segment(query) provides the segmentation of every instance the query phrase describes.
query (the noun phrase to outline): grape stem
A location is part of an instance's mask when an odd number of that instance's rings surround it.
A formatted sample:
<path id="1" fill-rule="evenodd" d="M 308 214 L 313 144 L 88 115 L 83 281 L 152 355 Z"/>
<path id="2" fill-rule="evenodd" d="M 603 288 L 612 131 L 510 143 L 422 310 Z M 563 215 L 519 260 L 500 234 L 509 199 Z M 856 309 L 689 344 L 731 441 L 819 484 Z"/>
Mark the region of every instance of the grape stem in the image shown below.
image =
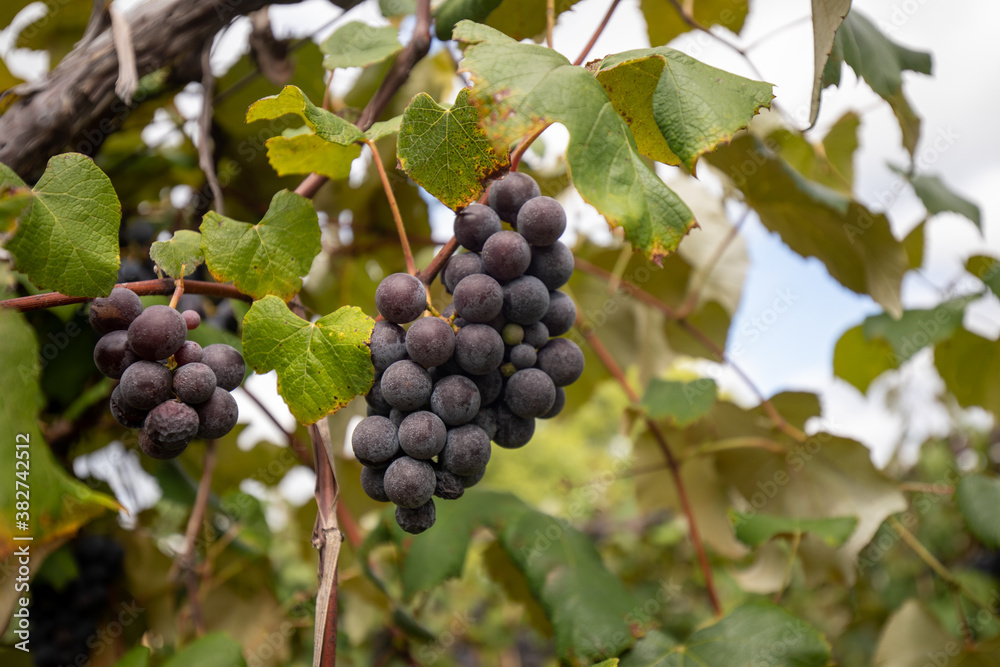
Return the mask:
<path id="1" fill-rule="evenodd" d="M 176 280 L 175 287 L 169 303 L 170 308 L 176 308 L 179 301 L 185 290 L 183 277 Z"/>
<path id="2" fill-rule="evenodd" d="M 432 260 L 429 265 L 415 275 L 426 285 L 430 285 L 443 268 L 445 264 L 458 248 L 458 243 L 456 238 L 452 237 L 441 249 Z"/>
<path id="3" fill-rule="evenodd" d="M 594 33 L 573 64 L 576 66 L 582 65 L 607 25 L 613 13 L 621 0 L 613 0 L 609 8 Z"/>
<path id="4" fill-rule="evenodd" d="M 319 587 L 316 597 L 316 614 L 313 667 L 335 667 L 336 661 L 338 608 L 337 603 L 337 568 L 340 549 L 343 538 L 338 526 L 336 509 L 339 492 L 330 454 L 330 436 L 326 419 L 308 426 L 316 467 L 316 477 L 315 496 L 317 504 L 317 515 L 312 538 L 313 545 L 320 551 L 319 575 Z"/>
<path id="5" fill-rule="evenodd" d="M 416 275 L 416 270 L 412 253 L 398 205 L 378 150 L 374 142 L 365 138 L 364 143 L 370 150 L 391 210 L 400 240 L 400 245 L 403 252 L 407 271 L 411 275 Z"/>
<path id="6" fill-rule="evenodd" d="M 55 292 L 0 300 L 0 307 L 13 309 L 23 312 L 46 309 L 66 305 L 88 302 L 94 298 L 85 296 L 68 296 Z M 234 285 L 205 281 L 186 280 L 183 285 L 187 293 L 224 298 L 234 298 L 249 302 L 253 302 L 253 297 L 242 293 Z M 115 284 L 115 286 L 128 289 L 141 296 L 154 295 L 170 295 L 174 293 L 178 282 L 171 278 L 166 278 Z"/>
<path id="7" fill-rule="evenodd" d="M 680 471 L 680 464 L 670 447 L 669 442 L 656 422 L 646 417 L 646 426 L 657 442 L 663 454 L 673 479 L 682 510 L 688 522 L 691 542 L 696 552 L 711 604 L 716 616 L 722 616 L 722 609 L 714 581 L 714 577 L 701 536 L 700 531 L 686 487 Z M 639 397 L 626 378 L 624 372 L 590 326 L 585 325 L 579 314 L 575 326 L 607 369 L 620 385 L 632 403 L 639 403 Z"/>

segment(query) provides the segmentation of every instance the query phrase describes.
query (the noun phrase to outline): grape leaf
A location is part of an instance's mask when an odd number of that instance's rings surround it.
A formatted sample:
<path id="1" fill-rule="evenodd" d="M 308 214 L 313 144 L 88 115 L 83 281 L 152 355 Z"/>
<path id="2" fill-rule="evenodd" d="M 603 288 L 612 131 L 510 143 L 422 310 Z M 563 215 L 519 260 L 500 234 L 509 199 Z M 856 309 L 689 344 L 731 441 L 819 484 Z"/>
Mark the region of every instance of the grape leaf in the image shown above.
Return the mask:
<path id="1" fill-rule="evenodd" d="M 1000 343 L 983 338 L 964 329 L 959 329 L 949 339 L 938 344 L 935 348 L 934 363 L 947 388 L 962 407 L 981 406 L 996 415 L 1000 414 L 1000 385 L 995 381 L 1000 374 Z"/>
<path id="2" fill-rule="evenodd" d="M 662 631 L 654 631 L 636 643 L 635 647 L 620 662 L 621 667 L 731 667 L 735 665 L 749 665 L 766 664 L 772 667 L 825 667 L 831 659 L 830 646 L 817 629 L 776 605 L 761 602 L 746 604 L 735 609 L 716 623 L 695 632 L 682 644 Z"/>
<path id="3" fill-rule="evenodd" d="M 903 245 L 908 257 L 909 265 L 911 269 L 918 269 L 922 267 L 925 247 L 925 233 L 926 219 L 916 225 L 906 236 L 903 240 Z"/>
<path id="4" fill-rule="evenodd" d="M 364 133 L 366 138 L 371 141 L 376 141 L 387 136 L 398 133 L 400 129 L 403 117 L 402 115 L 398 115 L 387 121 L 376 122 Z"/>
<path id="5" fill-rule="evenodd" d="M 946 301 L 932 309 L 907 310 L 897 320 L 885 314 L 866 317 L 862 325 L 864 334 L 867 340 L 882 339 L 889 343 L 893 351 L 896 368 L 909 359 L 922 348 L 928 345 L 934 345 L 949 338 L 961 327 L 966 306 L 979 298 L 981 294 L 974 294 Z"/>
<path id="6" fill-rule="evenodd" d="M 638 121 L 640 132 L 629 122 L 641 152 L 655 159 L 661 159 L 642 150 L 643 143 L 651 141 L 662 150 L 655 138 L 651 140 L 648 135 L 657 130 L 667 144 L 669 152 L 662 155 L 670 165 L 679 163 L 670 156 L 675 156 L 692 172 L 698 157 L 725 141 L 729 141 L 737 130 L 744 128 L 762 107 L 769 107 L 773 97 L 771 84 L 747 79 L 704 64 L 674 49 L 660 47 L 629 51 L 605 57 L 596 68 L 597 79 L 604 87 L 616 111 L 626 119 L 634 118 Z"/>
<path id="7" fill-rule="evenodd" d="M 262 120 L 276 120 L 286 115 L 294 115 L 302 118 L 310 132 L 291 136 L 273 136 L 266 141 L 269 161 L 279 175 L 317 172 L 334 180 L 345 178 L 349 175 L 351 162 L 360 155 L 360 145 L 354 143 L 364 140 L 364 135 L 357 127 L 329 111 L 316 107 L 298 87 L 287 86 L 277 95 L 263 98 L 251 105 L 246 114 L 246 123 Z M 277 132 L 277 126 L 272 122 L 272 126 Z"/>
<path id="8" fill-rule="evenodd" d="M 1000 261 L 988 256 L 977 255 L 969 258 L 966 263 L 965 267 L 967 271 L 981 280 L 996 296 L 1000 296 Z"/>
<path id="9" fill-rule="evenodd" d="M 397 28 L 390 26 L 375 27 L 362 22 L 354 21 L 345 24 L 332 33 L 319 47 L 324 54 L 323 67 L 327 69 L 354 67 L 364 67 L 381 61 L 394 55 L 403 49 L 399 41 Z"/>
<path id="10" fill-rule="evenodd" d="M 488 17 L 491 12 L 499 6 L 503 0 L 445 0 L 434 10 L 435 20 L 435 26 L 437 37 L 442 41 L 452 39 L 455 26 L 461 21 L 465 19 L 481 23 Z"/>
<path id="11" fill-rule="evenodd" d="M 456 38 L 471 44 L 466 50 L 461 66 L 472 74 L 474 85 L 471 100 L 478 106 L 487 128 L 499 140 L 511 143 L 552 122 L 561 122 L 571 134 L 566 157 L 574 185 L 585 200 L 596 207 L 614 226 L 623 226 L 628 241 L 656 261 L 673 252 L 694 223 L 692 212 L 643 161 L 627 124 L 614 110 L 605 90 L 591 73 L 583 68 L 573 66 L 559 53 L 538 45 L 521 44 L 485 26 L 464 21 L 456 27 Z"/>
<path id="12" fill-rule="evenodd" d="M 941 178 L 935 175 L 919 174 L 911 174 L 893 166 L 893 170 L 905 176 L 912 186 L 929 214 L 934 215 L 944 212 L 954 212 L 965 217 L 982 230 L 980 208 L 973 202 L 960 196 L 947 186 Z"/>
<path id="13" fill-rule="evenodd" d="M 202 237 L 200 233 L 189 230 L 177 230 L 170 240 L 153 242 L 149 250 L 150 257 L 163 272 L 174 278 L 181 278 L 191 274 L 206 260 L 202 248 Z"/>
<path id="14" fill-rule="evenodd" d="M 665 45 L 676 37 L 694 29 L 682 16 L 677 6 L 667 0 L 640 0 L 640 6 L 647 25 L 649 43 L 653 46 Z M 699 24 L 706 27 L 716 25 L 721 26 L 736 34 L 740 34 L 749 10 L 749 0 L 688 0 L 682 4 L 691 7 L 694 20 Z"/>
<path id="15" fill-rule="evenodd" d="M 655 419 L 668 418 L 675 426 L 684 427 L 698 420 L 709 412 L 716 400 L 717 390 L 714 380 L 705 378 L 689 382 L 674 381 L 652 378 L 641 400 L 641 404 L 646 410 L 648 415 Z"/>
<path id="16" fill-rule="evenodd" d="M 890 344 L 882 338 L 870 340 L 864 335 L 862 324 L 845 331 L 835 345 L 833 360 L 834 374 L 851 384 L 864 393 L 874 379 L 884 372 L 898 367 L 895 362 L 896 356 Z"/>
<path id="17" fill-rule="evenodd" d="M 964 663 L 952 662 L 950 657 L 958 654 L 961 647 L 960 640 L 950 635 L 933 615 L 922 604 L 919 600 L 911 598 L 905 601 L 889 618 L 882 627 L 874 658 L 874 664 L 880 667 L 922 667 L 934 664 L 953 666 Z M 949 654 L 944 653 L 945 648 L 949 648 Z"/>
<path id="18" fill-rule="evenodd" d="M 456 209 L 477 200 L 483 191 L 485 183 L 504 174 L 509 166 L 509 157 L 504 147 L 488 139 L 484 131 L 478 126 L 479 116 L 477 109 L 469 103 L 469 89 L 463 87 L 451 109 L 444 109 L 425 93 L 416 94 L 404 111 L 397 141 L 397 150 L 400 166 L 416 182 L 450 208 Z"/>
<path id="19" fill-rule="evenodd" d="M 747 515 L 732 511 L 730 514 L 738 539 L 751 546 L 759 546 L 777 536 L 790 536 L 807 532 L 816 535 L 831 547 L 839 547 L 850 537 L 858 523 L 857 517 L 836 517 L 824 519 L 806 519 L 774 516 L 761 513 L 753 515 Z"/>
<path id="20" fill-rule="evenodd" d="M 234 220 L 211 211 L 204 216 L 201 226 L 202 244 L 207 265 L 213 276 L 220 281 L 232 281 L 237 288 L 257 299 L 270 294 L 289 299 L 301 289 L 301 277 L 309 272 L 313 260 L 321 250 L 318 217 L 310 200 L 295 193 L 284 190 L 274 194 L 267 212 L 259 223 L 255 225 Z"/>
<path id="21" fill-rule="evenodd" d="M 979 474 L 971 474 L 961 478 L 956 487 L 956 498 L 958 506 L 970 530 L 987 548 L 994 549 L 1000 548 L 1000 480 Z"/>
<path id="22" fill-rule="evenodd" d="M 18 266 L 38 288 L 55 290 L 70 296 L 107 296 L 115 284 L 120 263 L 118 236 L 121 214 L 121 206 L 110 180 L 90 158 L 80 154 L 68 153 L 50 158 L 42 176 L 32 190 L 31 203 L 22 211 L 16 230 L 6 247 L 15 255 Z M 8 173 L 2 173 L 2 185 L 11 183 Z"/>
<path id="23" fill-rule="evenodd" d="M 201 667 L 241 667 L 246 664 L 242 654 L 242 646 L 236 640 L 224 633 L 214 632 L 200 637 L 186 646 L 163 663 L 163 667 L 188 667 L 195 664 Z"/>
<path id="24" fill-rule="evenodd" d="M 818 116 L 822 89 L 827 86 L 824 82 L 824 73 L 834 48 L 837 31 L 847 15 L 851 5 L 851 0 L 812 0 L 812 13 L 814 60 L 814 69 L 809 120 L 810 127 L 814 124 Z"/>
<path id="25" fill-rule="evenodd" d="M 357 396 L 368 392 L 374 382 L 374 370 L 367 345 L 375 322 L 356 307 L 343 307 L 311 323 L 299 318 L 278 297 L 268 296 L 253 304 L 243 321 L 243 348 L 247 363 L 259 373 L 277 370 L 278 390 L 300 424 L 310 424 L 341 408 Z"/>
<path id="26" fill-rule="evenodd" d="M 438 38 L 442 40 L 452 39 L 455 26 L 462 20 L 469 20 L 485 24 L 517 40 L 536 37 L 545 33 L 547 21 L 545 3 L 540 3 L 535 0 L 447 0 L 435 9 L 435 25 Z M 578 0 L 555 0 L 553 8 L 555 18 L 572 7 Z"/>
<path id="27" fill-rule="evenodd" d="M 137 646 L 130 650 L 120 659 L 112 667 L 147 667 L 150 659 L 150 648 L 143 646 Z"/>

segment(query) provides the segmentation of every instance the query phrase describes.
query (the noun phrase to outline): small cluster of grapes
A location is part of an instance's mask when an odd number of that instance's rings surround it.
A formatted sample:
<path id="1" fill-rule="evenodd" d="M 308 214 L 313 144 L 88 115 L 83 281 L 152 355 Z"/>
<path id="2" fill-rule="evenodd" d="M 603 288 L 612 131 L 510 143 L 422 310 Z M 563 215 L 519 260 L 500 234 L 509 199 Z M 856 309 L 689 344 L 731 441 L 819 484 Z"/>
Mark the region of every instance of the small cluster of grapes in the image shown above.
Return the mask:
<path id="1" fill-rule="evenodd" d="M 92 535 L 79 539 L 72 549 L 79 576 L 60 590 L 47 583 L 32 583 L 33 601 L 31 610 L 32 630 L 32 653 L 34 664 L 40 667 L 51 667 L 82 664 L 78 658 L 90 656 L 88 641 L 97 631 L 97 622 L 108 603 L 110 586 L 121 573 L 124 553 L 122 547 L 111 539 Z"/>
<path id="2" fill-rule="evenodd" d="M 456 499 L 482 478 L 491 455 L 491 440 L 503 448 L 524 447 L 534 434 L 535 419 L 556 417 L 565 405 L 565 387 L 580 377 L 585 359 L 577 344 L 560 337 L 573 326 L 577 310 L 571 298 L 558 290 L 572 275 L 574 263 L 570 249 L 558 241 L 566 226 L 566 215 L 558 201 L 541 195 L 537 183 L 528 176 L 514 171 L 489 189 L 489 206 L 473 204 L 462 210 L 455 218 L 455 237 L 466 251 L 451 258 L 441 276 L 454 301 L 438 316 L 421 317 L 428 308 L 425 287 L 416 277 L 400 273 L 387 276 L 376 289 L 376 305 L 384 320 L 376 323 L 369 346 L 377 380 L 367 398 L 369 411 L 351 435 L 355 457 L 365 466 L 360 480 L 366 493 L 375 500 L 396 503 L 396 521 L 403 530 L 417 535 L 435 523 L 434 497 Z M 516 231 L 502 230 L 502 222 L 509 222 Z M 399 325 L 413 322 L 406 331 Z"/>
<path id="3" fill-rule="evenodd" d="M 239 352 L 229 345 L 215 344 L 202 348 L 197 342 L 186 340 L 188 330 L 194 330 L 200 323 L 200 315 L 192 310 L 180 312 L 168 306 L 154 305 L 144 309 L 138 296 L 133 291 L 115 287 L 108 297 L 94 299 L 89 316 L 91 326 L 102 336 L 93 351 L 96 367 L 107 377 L 120 381 L 111 394 L 110 405 L 112 416 L 124 427 L 140 429 L 139 444 L 144 453 L 155 459 L 169 459 L 178 456 L 194 438 L 210 439 L 224 436 L 237 424 L 238 405 L 229 392 L 242 384 L 246 365 Z"/>

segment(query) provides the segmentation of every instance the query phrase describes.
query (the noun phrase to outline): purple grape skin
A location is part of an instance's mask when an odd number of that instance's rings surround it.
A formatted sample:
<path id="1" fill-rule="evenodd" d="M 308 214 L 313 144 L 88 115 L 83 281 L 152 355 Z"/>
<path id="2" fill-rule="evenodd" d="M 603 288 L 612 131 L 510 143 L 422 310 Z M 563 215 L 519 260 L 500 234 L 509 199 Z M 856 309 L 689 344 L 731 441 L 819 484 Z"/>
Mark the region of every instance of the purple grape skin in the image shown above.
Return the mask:
<path id="1" fill-rule="evenodd" d="M 523 343 L 513 347 L 510 352 L 510 362 L 518 369 L 526 369 L 535 365 L 537 358 L 537 352 L 533 346 Z"/>
<path id="2" fill-rule="evenodd" d="M 402 507 L 409 508 L 417 508 L 430 500 L 436 487 L 436 477 L 434 469 L 430 463 L 412 458 L 408 456 L 403 456 L 391 462 L 384 473 L 384 486 L 386 494 L 392 502 Z"/>
<path id="3" fill-rule="evenodd" d="M 239 413 L 237 403 L 230 393 L 221 387 L 216 387 L 211 398 L 206 402 L 193 406 L 199 417 L 201 424 L 197 434 L 198 439 L 213 439 L 221 437 L 229 433 L 235 426 L 238 420 Z"/>
<path id="4" fill-rule="evenodd" d="M 461 280 L 470 275 L 484 273 L 483 263 L 479 253 L 466 252 L 453 255 L 449 260 L 442 274 L 442 280 L 448 293 L 453 293 L 456 286 Z"/>
<path id="5" fill-rule="evenodd" d="M 146 417 L 148 411 L 136 409 L 132 407 L 122 398 L 120 386 L 116 386 L 112 392 L 110 399 L 110 410 L 114 419 L 121 425 L 127 428 L 141 428 Z"/>
<path id="6" fill-rule="evenodd" d="M 398 429 L 403 420 L 411 413 L 409 412 L 403 411 L 396 408 L 391 408 L 390 412 L 388 417 L 395 427 Z"/>
<path id="7" fill-rule="evenodd" d="M 565 211 L 559 202 L 551 197 L 539 196 L 527 201 L 518 212 L 516 228 L 532 246 L 549 246 L 558 240 L 565 230 L 567 221 Z"/>
<path id="8" fill-rule="evenodd" d="M 583 372 L 584 364 L 584 355 L 577 344 L 565 338 L 552 338 L 546 345 L 538 350 L 537 367 L 548 374 L 556 386 L 566 386 L 576 381 Z"/>
<path id="9" fill-rule="evenodd" d="M 502 339 L 497 331 L 488 325 L 482 324 L 470 324 L 460 330 L 456 336 L 455 359 L 462 370 L 473 375 L 481 375 L 489 373 L 499 367 L 503 360 L 504 348 Z"/>
<path id="10" fill-rule="evenodd" d="M 145 309 L 128 327 L 128 341 L 133 350 L 140 358 L 153 361 L 170 358 L 186 341 L 187 327 L 182 316 L 175 309 L 162 305 L 154 305 Z"/>
<path id="11" fill-rule="evenodd" d="M 485 475 L 486 469 L 484 468 L 471 475 L 459 476 L 465 489 L 471 488 L 480 482 Z"/>
<path id="12" fill-rule="evenodd" d="M 427 295 L 423 284 L 417 277 L 404 273 L 395 273 L 386 277 L 381 281 L 376 289 L 375 298 L 376 307 L 385 320 L 398 324 L 404 324 L 416 320 L 427 308 Z"/>
<path id="13" fill-rule="evenodd" d="M 168 449 L 182 448 L 198 435 L 200 424 L 200 417 L 194 408 L 178 400 L 168 400 L 153 408 L 147 416 L 144 425 L 144 429 L 152 442 Z"/>
<path id="14" fill-rule="evenodd" d="M 139 410 L 151 410 L 171 397 L 172 376 L 169 370 L 161 364 L 150 361 L 140 360 L 128 367 L 124 372 L 121 379 L 120 386 L 122 399 L 132 407 Z"/>
<path id="15" fill-rule="evenodd" d="M 400 528 L 406 532 L 412 534 L 419 534 L 432 527 L 436 519 L 436 511 L 433 499 L 430 499 L 424 504 L 416 508 L 409 508 L 397 506 L 395 513 L 396 521 Z"/>
<path id="16" fill-rule="evenodd" d="M 383 416 L 388 416 L 393 408 L 383 397 L 381 389 L 381 379 L 382 373 L 376 373 L 373 385 L 365 397 L 366 402 L 369 408 L 376 414 Z"/>
<path id="17" fill-rule="evenodd" d="M 95 298 L 91 303 L 89 314 L 89 323 L 97 333 L 104 335 L 116 330 L 127 330 L 130 324 L 144 311 L 140 298 L 133 292 L 125 288 L 115 287 L 109 296 Z"/>
<path id="18" fill-rule="evenodd" d="M 398 439 L 400 447 L 405 454 L 415 459 L 426 460 L 438 455 L 445 444 L 447 435 L 447 428 L 438 415 L 428 411 L 420 411 L 412 413 L 404 418 L 398 428 Z"/>
<path id="19" fill-rule="evenodd" d="M 373 365 L 376 371 L 384 371 L 391 364 L 407 357 L 405 338 L 406 332 L 400 325 L 385 321 L 377 321 L 374 327 L 369 345 Z"/>
<path id="20" fill-rule="evenodd" d="M 471 323 L 489 323 L 500 314 L 504 304 L 503 291 L 499 283 L 493 278 L 485 274 L 472 274 L 462 279 L 456 286 L 454 290 L 454 299 L 455 311 L 458 316 Z"/>
<path id="21" fill-rule="evenodd" d="M 446 444 L 440 455 L 439 460 L 442 468 L 457 475 L 472 475 L 485 468 L 491 457 L 491 451 L 490 440 L 486 432 L 477 426 L 471 424 L 467 424 L 449 430 Z"/>
<path id="22" fill-rule="evenodd" d="M 513 413 L 504 403 L 499 403 L 497 410 L 497 432 L 493 439 L 497 445 L 508 449 L 514 449 L 522 447 L 529 442 L 534 433 L 535 427 L 535 420 L 530 418 L 522 418 Z"/>
<path id="23" fill-rule="evenodd" d="M 496 435 L 498 426 L 497 421 L 497 414 L 495 408 L 491 407 L 480 408 L 480 410 L 470 423 L 482 429 L 487 434 L 488 438 L 492 440 Z"/>
<path id="24" fill-rule="evenodd" d="M 448 361 L 454 352 L 455 342 L 455 334 L 450 325 L 440 318 L 431 316 L 419 319 L 411 325 L 405 336 L 405 349 L 411 360 L 425 367 L 435 367 Z"/>
<path id="25" fill-rule="evenodd" d="M 196 310 L 183 310 L 181 314 L 188 330 L 194 330 L 201 324 L 201 316 Z"/>
<path id="26" fill-rule="evenodd" d="M 120 379 L 125 370 L 139 359 L 132 350 L 128 343 L 127 331 L 122 330 L 114 330 L 101 337 L 95 346 L 93 355 L 95 364 L 100 372 L 111 379 Z"/>
<path id="27" fill-rule="evenodd" d="M 569 281 L 574 269 L 574 260 L 572 252 L 566 245 L 558 241 L 550 245 L 542 247 L 537 246 L 532 248 L 530 263 L 525 273 L 539 278 L 550 291 L 557 289 Z"/>
<path id="28" fill-rule="evenodd" d="M 482 261 L 485 272 L 500 282 L 505 282 L 521 276 L 530 265 L 531 257 L 531 248 L 523 236 L 514 231 L 504 230 L 489 237 L 484 245 L 482 253 Z"/>
<path id="29" fill-rule="evenodd" d="M 231 391 L 239 387 L 243 381 L 246 370 L 244 359 L 237 349 L 225 344 L 213 344 L 204 348 L 201 362 L 210 367 L 216 375 L 218 386 L 227 391 Z"/>
<path id="30" fill-rule="evenodd" d="M 549 291 L 540 280 L 532 276 L 521 276 L 506 284 L 503 288 L 503 313 L 507 321 L 523 325 L 529 325 L 542 319 L 548 310 L 550 303 Z"/>
<path id="31" fill-rule="evenodd" d="M 550 297 L 548 309 L 540 321 L 546 325 L 550 336 L 560 336 L 568 332 L 575 323 L 577 312 L 576 305 L 568 295 L 560 291 L 550 292 Z"/>
<path id="32" fill-rule="evenodd" d="M 364 419 L 356 426 L 352 434 L 352 448 L 356 459 L 367 467 L 380 468 L 387 466 L 400 452 L 396 428 L 388 418 L 380 416 L 372 416 Z"/>
<path id="33" fill-rule="evenodd" d="M 534 367 L 516 371 L 508 380 L 504 392 L 504 402 L 515 415 L 525 418 L 535 418 L 547 413 L 553 406 L 556 395 L 556 388 L 551 378 L 544 372 Z"/>
<path id="34" fill-rule="evenodd" d="M 494 210 L 484 205 L 474 203 L 469 205 L 457 214 L 454 223 L 454 234 L 459 244 L 470 251 L 477 252 L 481 250 L 487 238 L 502 229 L 501 220 Z"/>
<path id="35" fill-rule="evenodd" d="M 564 407 L 566 402 L 566 393 L 564 387 L 556 387 L 556 397 L 552 407 L 544 414 L 539 416 L 540 419 L 550 419 L 555 417 L 560 414 Z"/>
<path id="36" fill-rule="evenodd" d="M 536 322 L 524 327 L 524 343 L 528 344 L 537 349 L 542 347 L 548 342 L 550 335 L 548 330 L 544 323 L 540 322 Z"/>
<path id="37" fill-rule="evenodd" d="M 433 386 L 430 376 L 426 370 L 418 364 L 410 360 L 401 360 L 391 365 L 383 374 L 380 384 L 382 397 L 390 406 L 406 411 L 411 411 L 419 409 L 429 401 Z"/>
<path id="38" fill-rule="evenodd" d="M 430 400 L 432 412 L 436 415 L 446 424 L 450 426 L 456 426 L 470 422 L 479 410 L 481 398 L 476 384 L 468 378 L 458 375 L 452 375 L 441 380 L 435 385 Z"/>
<path id="39" fill-rule="evenodd" d="M 500 395 L 503 389 L 504 379 L 500 371 L 496 369 L 485 374 L 469 376 L 479 390 L 481 406 L 486 406 L 492 404 Z"/>
<path id="40" fill-rule="evenodd" d="M 491 184 L 488 195 L 489 206 L 496 211 L 501 220 L 512 224 L 516 223 L 518 214 L 522 206 L 531 199 L 540 196 L 541 192 L 537 182 L 528 175 L 518 172 L 510 172 L 503 178 Z"/>
<path id="41" fill-rule="evenodd" d="M 174 353 L 174 360 L 178 367 L 192 363 L 201 362 L 203 357 L 203 349 L 200 344 L 194 341 L 188 340 Z"/>
<path id="42" fill-rule="evenodd" d="M 180 367 L 175 370 L 173 376 L 173 390 L 175 395 L 186 403 L 193 405 L 202 403 L 212 398 L 217 385 L 216 376 L 210 367 L 200 362 L 195 362 Z"/>
<path id="43" fill-rule="evenodd" d="M 159 460 L 168 460 L 178 457 L 184 450 L 187 446 L 187 442 L 178 446 L 171 446 L 160 443 L 153 440 L 144 428 L 139 431 L 138 443 L 142 452 L 151 458 Z"/>
<path id="44" fill-rule="evenodd" d="M 360 478 L 361 485 L 364 492 L 372 499 L 379 502 L 389 502 L 389 497 L 385 494 L 384 481 L 384 470 L 378 470 L 368 467 L 363 467 Z"/>

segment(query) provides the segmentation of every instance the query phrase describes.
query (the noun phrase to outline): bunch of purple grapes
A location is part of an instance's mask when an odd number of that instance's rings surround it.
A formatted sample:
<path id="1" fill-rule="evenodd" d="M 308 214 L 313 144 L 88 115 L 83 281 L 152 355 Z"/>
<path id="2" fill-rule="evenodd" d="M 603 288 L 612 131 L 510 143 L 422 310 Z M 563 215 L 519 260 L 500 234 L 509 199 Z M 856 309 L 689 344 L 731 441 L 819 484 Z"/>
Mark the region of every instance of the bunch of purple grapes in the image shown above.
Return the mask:
<path id="1" fill-rule="evenodd" d="M 245 364 L 240 352 L 227 344 L 213 344 L 202 348 L 197 342 L 186 340 L 187 332 L 200 325 L 200 315 L 192 310 L 180 312 L 168 306 L 154 305 L 144 309 L 138 295 L 127 289 L 115 287 L 108 297 L 92 301 L 89 318 L 91 326 L 102 336 L 94 350 L 95 365 L 105 376 L 120 381 L 111 394 L 110 407 L 113 416 L 121 426 L 140 429 L 139 444 L 144 453 L 155 459 L 177 458 L 194 438 L 213 439 L 227 435 L 237 423 L 238 407 L 230 392 L 243 383 Z"/>
<path id="2" fill-rule="evenodd" d="M 491 456 L 491 441 L 504 448 L 520 448 L 534 435 L 536 418 L 549 419 L 560 413 L 566 400 L 564 388 L 580 377 L 584 364 L 584 354 L 573 341 L 557 337 L 571 330 L 577 314 L 572 298 L 558 290 L 572 275 L 574 263 L 570 249 L 558 241 L 566 227 L 566 214 L 557 200 L 540 195 L 538 184 L 528 176 L 514 171 L 489 189 L 489 205 L 471 204 L 457 214 L 454 234 L 465 251 L 452 257 L 442 273 L 442 281 L 454 300 L 439 316 L 423 316 L 428 308 L 425 287 L 415 276 L 399 273 L 386 277 L 376 289 L 376 305 L 384 320 L 376 323 L 369 346 L 377 380 L 367 396 L 368 415 L 353 431 L 352 444 L 356 458 L 365 466 L 360 480 L 366 493 L 375 500 L 396 503 L 396 521 L 403 530 L 417 535 L 435 522 L 434 498 L 455 499 L 481 480 Z M 508 222 L 516 231 L 502 230 L 502 222 Z"/>

